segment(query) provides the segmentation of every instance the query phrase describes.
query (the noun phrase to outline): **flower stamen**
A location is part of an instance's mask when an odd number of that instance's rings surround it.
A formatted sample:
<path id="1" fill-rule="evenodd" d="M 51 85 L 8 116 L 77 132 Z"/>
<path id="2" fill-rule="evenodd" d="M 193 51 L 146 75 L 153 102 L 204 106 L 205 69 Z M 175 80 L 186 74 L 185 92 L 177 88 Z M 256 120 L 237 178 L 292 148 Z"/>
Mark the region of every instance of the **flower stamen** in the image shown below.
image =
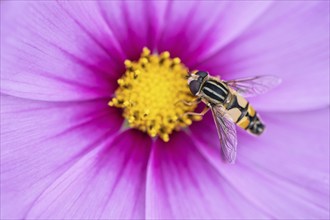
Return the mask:
<path id="1" fill-rule="evenodd" d="M 188 70 L 179 58 L 170 58 L 170 53 L 166 51 L 160 54 L 151 54 L 149 49 L 144 48 L 140 58 L 136 62 L 128 60 L 125 61 L 126 71 L 124 75 L 117 81 L 119 86 L 115 92 L 115 96 L 109 103 L 109 105 L 123 109 L 123 116 L 127 119 L 129 126 L 148 133 L 152 137 L 158 136 L 166 142 L 169 141 L 169 135 L 175 130 L 179 130 L 190 125 L 194 119 L 199 121 L 200 117 L 184 114 L 188 112 L 193 112 L 198 104 L 187 105 L 183 102 L 190 102 L 194 98 L 189 90 L 186 77 Z"/>
<path id="2" fill-rule="evenodd" d="M 191 124 L 193 120 L 199 120 L 200 117 L 184 114 L 195 110 L 197 104 L 189 105 L 184 104 L 184 101 L 189 102 L 194 98 L 188 88 L 186 76 L 189 70 L 181 62 L 180 58 L 170 58 L 170 53 L 166 51 L 160 54 L 150 54 L 150 49 L 144 48 L 140 58 L 137 62 L 125 60 L 126 71 L 122 78 L 118 79 L 118 87 L 115 93 L 115 97 L 109 102 L 109 106 L 113 106 L 124 109 L 123 116 L 127 119 L 129 126 L 148 133 L 152 137 L 158 136 L 166 142 L 169 141 L 169 135 L 175 130 L 179 130 Z"/>

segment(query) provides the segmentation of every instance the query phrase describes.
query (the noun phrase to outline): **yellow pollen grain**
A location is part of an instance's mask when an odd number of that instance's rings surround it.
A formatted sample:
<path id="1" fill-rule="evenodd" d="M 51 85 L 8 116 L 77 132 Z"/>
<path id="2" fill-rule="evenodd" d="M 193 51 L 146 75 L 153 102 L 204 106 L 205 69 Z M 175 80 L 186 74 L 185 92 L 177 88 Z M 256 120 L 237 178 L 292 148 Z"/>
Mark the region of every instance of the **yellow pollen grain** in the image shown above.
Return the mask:
<path id="1" fill-rule="evenodd" d="M 151 54 L 149 49 L 144 48 L 138 61 L 125 60 L 126 71 L 124 75 L 117 81 L 119 86 L 115 92 L 115 97 L 109 103 L 109 105 L 123 109 L 123 115 L 127 120 L 130 127 L 135 128 L 147 133 L 152 137 L 158 136 L 167 143 L 170 135 L 174 130 L 179 130 L 190 125 L 193 120 L 200 120 L 200 118 L 184 114 L 195 111 L 196 105 L 186 105 L 183 101 L 190 102 L 194 99 L 188 87 L 186 77 L 188 70 L 181 62 L 180 58 L 170 58 L 170 53 L 166 51 L 160 54 Z"/>

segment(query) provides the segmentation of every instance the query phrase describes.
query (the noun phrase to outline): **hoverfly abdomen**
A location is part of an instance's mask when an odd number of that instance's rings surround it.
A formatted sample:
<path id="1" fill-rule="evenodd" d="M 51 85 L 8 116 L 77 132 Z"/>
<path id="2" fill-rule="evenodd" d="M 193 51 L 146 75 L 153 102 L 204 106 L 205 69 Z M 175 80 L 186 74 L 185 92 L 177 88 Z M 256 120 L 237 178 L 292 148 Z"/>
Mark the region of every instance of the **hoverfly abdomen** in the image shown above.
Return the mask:
<path id="1" fill-rule="evenodd" d="M 262 134 L 265 128 L 264 124 L 263 124 L 258 116 L 258 115 L 254 109 L 251 105 L 248 105 L 248 109 L 247 114 L 248 125 L 245 129 L 249 132 L 253 134 L 258 135 Z"/>
<path id="2" fill-rule="evenodd" d="M 257 114 L 255 114 L 255 116 L 251 118 L 249 118 L 249 125 L 247 129 L 247 131 L 253 134 L 258 135 L 262 134 L 265 128 L 265 125 L 262 123 Z"/>
<path id="3" fill-rule="evenodd" d="M 242 128 L 253 134 L 258 135 L 262 134 L 265 128 L 264 124 L 263 124 L 255 111 L 252 106 L 248 104 L 247 106 L 247 110 L 246 112 L 242 111 L 242 113 L 240 117 L 236 122 L 237 125 Z"/>
<path id="4" fill-rule="evenodd" d="M 233 91 L 232 92 L 232 96 L 230 101 L 226 106 L 226 108 L 234 121 L 238 126 L 246 130 L 251 133 L 256 135 L 260 135 L 264 130 L 264 126 L 253 107 L 249 104 L 247 100 L 237 93 Z"/>

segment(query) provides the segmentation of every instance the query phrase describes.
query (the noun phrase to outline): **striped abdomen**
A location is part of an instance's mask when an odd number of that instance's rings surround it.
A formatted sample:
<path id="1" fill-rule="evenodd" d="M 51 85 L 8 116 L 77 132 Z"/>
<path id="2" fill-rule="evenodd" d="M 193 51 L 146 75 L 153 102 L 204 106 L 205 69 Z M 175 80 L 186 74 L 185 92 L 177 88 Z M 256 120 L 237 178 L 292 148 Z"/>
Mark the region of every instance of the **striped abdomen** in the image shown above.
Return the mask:
<path id="1" fill-rule="evenodd" d="M 239 94 L 235 93 L 232 97 L 230 103 L 227 104 L 226 108 L 228 112 L 232 117 L 236 124 L 242 128 L 253 134 L 259 135 L 264 131 L 265 127 L 263 123 L 260 120 L 256 112 L 252 106 L 241 96 Z"/>

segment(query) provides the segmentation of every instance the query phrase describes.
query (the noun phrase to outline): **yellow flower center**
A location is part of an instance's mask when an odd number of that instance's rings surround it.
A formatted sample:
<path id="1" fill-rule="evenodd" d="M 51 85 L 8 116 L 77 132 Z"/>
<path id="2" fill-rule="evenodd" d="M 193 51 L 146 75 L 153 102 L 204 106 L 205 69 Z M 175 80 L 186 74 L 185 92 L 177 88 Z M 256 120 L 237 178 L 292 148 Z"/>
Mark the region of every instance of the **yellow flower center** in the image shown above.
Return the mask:
<path id="1" fill-rule="evenodd" d="M 196 104 L 187 105 L 185 102 L 190 102 L 194 99 L 187 85 L 187 77 L 188 69 L 181 62 L 179 58 L 170 58 L 170 53 L 166 51 L 160 54 L 150 54 L 150 50 L 144 48 L 140 58 L 136 62 L 125 60 L 126 72 L 118 81 L 119 86 L 115 92 L 115 97 L 109 103 L 110 106 L 114 106 L 123 109 L 123 115 L 127 120 L 130 127 L 135 128 L 147 133 L 152 137 L 158 136 L 166 142 L 169 141 L 169 135 L 175 130 L 179 130 L 191 124 L 193 120 L 198 120 L 201 118 L 184 113 L 195 111 Z"/>

